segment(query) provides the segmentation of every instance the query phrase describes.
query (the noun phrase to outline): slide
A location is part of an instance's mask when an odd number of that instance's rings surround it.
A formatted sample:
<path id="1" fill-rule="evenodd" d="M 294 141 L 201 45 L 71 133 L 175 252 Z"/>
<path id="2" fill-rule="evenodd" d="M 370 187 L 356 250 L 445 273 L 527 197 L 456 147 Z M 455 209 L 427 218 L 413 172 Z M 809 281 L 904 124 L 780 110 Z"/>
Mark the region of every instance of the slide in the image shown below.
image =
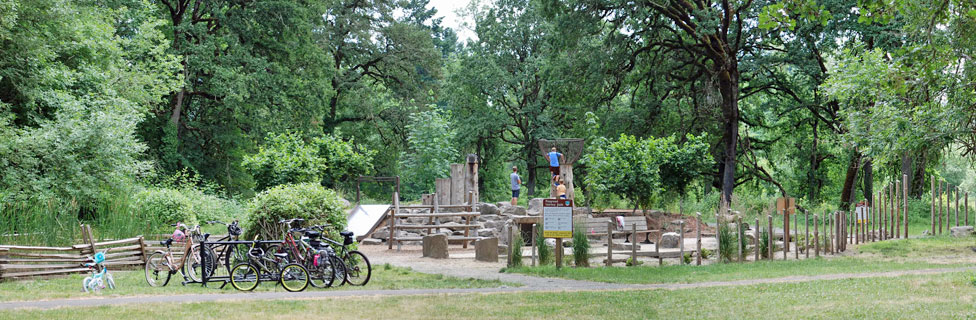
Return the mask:
<path id="1" fill-rule="evenodd" d="M 347 223 L 347 230 L 352 231 L 358 241 L 360 239 L 374 230 L 382 221 L 390 205 L 358 205 L 349 212 Z"/>

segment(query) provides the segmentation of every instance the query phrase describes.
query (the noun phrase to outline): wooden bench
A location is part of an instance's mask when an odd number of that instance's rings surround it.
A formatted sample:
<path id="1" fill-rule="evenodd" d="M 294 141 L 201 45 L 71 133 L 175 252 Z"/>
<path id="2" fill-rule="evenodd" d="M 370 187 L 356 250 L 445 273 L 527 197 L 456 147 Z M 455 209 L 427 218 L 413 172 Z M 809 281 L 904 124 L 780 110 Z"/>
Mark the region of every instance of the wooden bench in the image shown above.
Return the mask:
<path id="1" fill-rule="evenodd" d="M 639 239 L 637 236 L 643 235 L 644 243 L 651 243 L 650 238 L 650 233 L 659 233 L 661 230 L 652 230 L 648 228 L 647 222 L 645 216 L 625 216 L 621 217 L 624 221 L 624 226 L 621 228 L 617 222 L 618 217 L 612 218 L 615 226 L 618 228 L 614 234 L 629 234 L 628 238 L 626 242 L 631 242 L 631 240 Z M 630 235 L 633 231 L 633 225 L 636 225 L 636 234 Z"/>

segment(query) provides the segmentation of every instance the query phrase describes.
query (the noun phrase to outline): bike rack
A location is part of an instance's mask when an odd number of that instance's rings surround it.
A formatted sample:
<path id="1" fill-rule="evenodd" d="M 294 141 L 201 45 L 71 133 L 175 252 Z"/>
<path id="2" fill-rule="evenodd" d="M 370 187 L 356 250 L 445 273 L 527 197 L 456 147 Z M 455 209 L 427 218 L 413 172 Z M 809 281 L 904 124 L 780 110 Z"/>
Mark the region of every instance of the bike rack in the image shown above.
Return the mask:
<path id="1" fill-rule="evenodd" d="M 223 241 L 207 241 L 204 239 L 199 243 L 202 249 L 208 245 L 233 245 L 244 244 L 248 245 L 257 244 L 279 244 L 284 242 L 284 240 L 253 240 L 249 241 L 245 240 Z M 200 282 L 194 281 L 187 281 L 183 284 L 192 283 L 201 283 L 203 287 L 207 287 L 208 282 L 221 282 L 221 290 L 228 283 L 230 282 L 230 275 L 224 276 L 212 276 L 207 268 L 203 266 L 201 280 Z M 209 257 L 210 250 L 200 250 L 201 259 L 206 265 L 213 257 Z"/>

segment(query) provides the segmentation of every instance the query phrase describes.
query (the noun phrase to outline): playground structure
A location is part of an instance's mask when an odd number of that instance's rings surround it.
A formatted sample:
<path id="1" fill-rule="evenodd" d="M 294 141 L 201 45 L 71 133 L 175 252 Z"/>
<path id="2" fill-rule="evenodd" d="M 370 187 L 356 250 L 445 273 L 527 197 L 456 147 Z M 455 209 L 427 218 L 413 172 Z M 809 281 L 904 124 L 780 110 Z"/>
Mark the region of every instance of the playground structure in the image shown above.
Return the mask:
<path id="1" fill-rule="evenodd" d="M 563 154 L 563 158 L 560 163 L 560 176 L 562 177 L 566 187 L 566 195 L 568 199 L 575 199 L 575 193 L 573 179 L 573 165 L 580 159 L 585 142 L 585 139 L 569 138 L 564 139 L 556 139 L 552 140 L 542 139 L 538 140 L 538 145 L 542 155 L 546 154 L 555 146 L 559 152 Z M 555 189 L 550 187 L 550 198 L 556 198 Z M 552 185 L 551 178 L 547 184 Z"/>

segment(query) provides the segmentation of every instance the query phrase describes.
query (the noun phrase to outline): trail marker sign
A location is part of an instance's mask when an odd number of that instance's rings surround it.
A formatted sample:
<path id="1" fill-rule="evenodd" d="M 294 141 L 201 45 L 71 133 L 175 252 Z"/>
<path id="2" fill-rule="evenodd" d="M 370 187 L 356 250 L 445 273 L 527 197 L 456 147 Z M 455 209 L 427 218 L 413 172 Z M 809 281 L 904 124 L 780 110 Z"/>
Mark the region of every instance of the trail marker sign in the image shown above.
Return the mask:
<path id="1" fill-rule="evenodd" d="M 573 224 L 573 199 L 543 199 L 543 237 L 548 238 L 572 238 Z"/>

